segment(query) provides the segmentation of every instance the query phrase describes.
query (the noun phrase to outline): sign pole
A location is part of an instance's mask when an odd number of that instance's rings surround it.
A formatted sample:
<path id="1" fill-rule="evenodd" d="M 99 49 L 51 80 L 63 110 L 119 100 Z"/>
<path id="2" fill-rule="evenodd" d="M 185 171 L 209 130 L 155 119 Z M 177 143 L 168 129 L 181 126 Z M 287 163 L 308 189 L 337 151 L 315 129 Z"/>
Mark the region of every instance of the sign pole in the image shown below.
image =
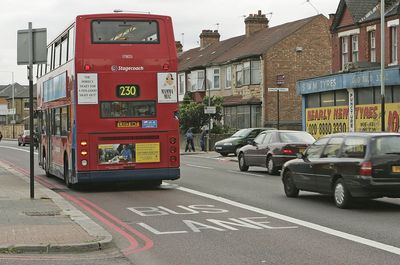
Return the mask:
<path id="1" fill-rule="evenodd" d="M 30 130 L 30 137 L 31 141 L 30 148 L 30 198 L 34 198 L 34 153 L 33 134 L 34 130 L 33 129 L 34 125 L 33 112 L 33 39 L 32 26 L 32 22 L 28 22 L 28 31 L 29 29 L 28 38 L 28 43 L 29 51 L 28 49 L 29 61 L 28 69 L 29 91 L 29 112 L 30 118 L 29 116 Z"/>
<path id="2" fill-rule="evenodd" d="M 279 108 L 280 110 L 279 100 L 280 102 L 279 97 L 279 90 L 277 90 L 277 128 L 279 131 L 280 123 L 279 125 L 280 121 L 280 113 Z"/>
<path id="3" fill-rule="evenodd" d="M 385 77 L 384 73 L 385 63 L 385 1 L 381 0 L 381 20 L 380 18 L 381 26 L 381 70 L 380 68 L 381 75 L 380 79 L 381 83 L 381 132 L 385 131 Z"/>

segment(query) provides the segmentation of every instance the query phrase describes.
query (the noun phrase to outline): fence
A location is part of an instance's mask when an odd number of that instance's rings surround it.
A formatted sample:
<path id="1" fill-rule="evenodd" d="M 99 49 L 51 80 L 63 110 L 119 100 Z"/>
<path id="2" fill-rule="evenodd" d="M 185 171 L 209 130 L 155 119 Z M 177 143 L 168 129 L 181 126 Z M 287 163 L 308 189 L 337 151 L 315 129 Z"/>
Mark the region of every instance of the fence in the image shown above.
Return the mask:
<path id="1" fill-rule="evenodd" d="M 15 139 L 18 138 L 18 135 L 23 133 L 23 132 L 25 128 L 24 124 L 11 124 L 9 125 L 0 125 L 0 130 L 3 136 L 3 138 L 11 139 Z"/>

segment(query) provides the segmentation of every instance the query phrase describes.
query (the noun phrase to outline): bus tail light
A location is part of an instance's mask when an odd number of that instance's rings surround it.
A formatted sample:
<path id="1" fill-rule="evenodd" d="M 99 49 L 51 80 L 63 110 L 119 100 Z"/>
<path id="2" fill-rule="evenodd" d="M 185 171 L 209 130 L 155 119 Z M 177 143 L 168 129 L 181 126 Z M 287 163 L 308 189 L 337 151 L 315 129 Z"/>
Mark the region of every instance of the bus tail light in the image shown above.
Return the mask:
<path id="1" fill-rule="evenodd" d="M 88 145 L 87 141 L 83 140 L 80 142 L 81 147 L 82 146 L 87 146 Z"/>
<path id="2" fill-rule="evenodd" d="M 82 156 L 85 156 L 89 153 L 85 150 L 83 150 L 80 152 Z"/>
<path id="3" fill-rule="evenodd" d="M 175 146 L 171 146 L 170 149 L 170 153 L 176 153 L 177 149 Z"/>
<path id="4" fill-rule="evenodd" d="M 177 162 L 177 157 L 175 156 L 170 156 L 170 162 Z"/>
<path id="5" fill-rule="evenodd" d="M 177 140 L 176 139 L 175 137 L 173 137 L 169 138 L 170 145 L 171 144 L 175 144 Z"/>
<path id="6" fill-rule="evenodd" d="M 169 64 L 164 64 L 163 66 L 163 70 L 169 70 Z"/>
<path id="7" fill-rule="evenodd" d="M 85 65 L 84 66 L 84 70 L 86 71 L 90 71 L 92 69 L 91 65 L 87 64 Z"/>
<path id="8" fill-rule="evenodd" d="M 81 160 L 81 165 L 83 166 L 87 166 L 88 165 L 88 161 L 86 160 Z"/>

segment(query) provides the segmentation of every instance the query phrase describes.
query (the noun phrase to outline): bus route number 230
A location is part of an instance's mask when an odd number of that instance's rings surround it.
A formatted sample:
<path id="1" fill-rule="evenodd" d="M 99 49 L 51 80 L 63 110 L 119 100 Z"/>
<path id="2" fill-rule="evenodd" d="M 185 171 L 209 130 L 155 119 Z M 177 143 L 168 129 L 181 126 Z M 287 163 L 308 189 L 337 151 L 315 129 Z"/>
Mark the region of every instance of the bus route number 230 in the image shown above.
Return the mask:
<path id="1" fill-rule="evenodd" d="M 140 90 L 138 85 L 133 85 L 125 84 L 123 85 L 118 85 L 117 88 L 117 97 L 124 98 L 129 98 L 138 97 L 139 95 Z"/>

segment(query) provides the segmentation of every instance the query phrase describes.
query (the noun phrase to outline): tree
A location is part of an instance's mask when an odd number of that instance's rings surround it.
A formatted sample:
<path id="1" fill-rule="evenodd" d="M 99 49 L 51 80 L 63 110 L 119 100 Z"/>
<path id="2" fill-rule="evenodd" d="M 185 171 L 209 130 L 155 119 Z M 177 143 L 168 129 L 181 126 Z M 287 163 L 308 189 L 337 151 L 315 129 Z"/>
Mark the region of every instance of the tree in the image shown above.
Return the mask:
<path id="1" fill-rule="evenodd" d="M 192 127 L 195 132 L 199 132 L 202 126 L 209 124 L 209 120 L 210 116 L 214 121 L 220 122 L 222 118 L 222 106 L 223 98 L 218 96 L 214 96 L 210 98 L 210 106 L 216 106 L 216 114 L 205 114 L 204 111 L 205 107 L 208 106 L 208 96 L 204 97 L 203 102 L 201 103 L 197 103 L 190 100 L 190 94 L 186 94 L 182 103 L 180 107 L 180 112 L 179 116 L 181 129 L 184 133 L 187 130 Z"/>

